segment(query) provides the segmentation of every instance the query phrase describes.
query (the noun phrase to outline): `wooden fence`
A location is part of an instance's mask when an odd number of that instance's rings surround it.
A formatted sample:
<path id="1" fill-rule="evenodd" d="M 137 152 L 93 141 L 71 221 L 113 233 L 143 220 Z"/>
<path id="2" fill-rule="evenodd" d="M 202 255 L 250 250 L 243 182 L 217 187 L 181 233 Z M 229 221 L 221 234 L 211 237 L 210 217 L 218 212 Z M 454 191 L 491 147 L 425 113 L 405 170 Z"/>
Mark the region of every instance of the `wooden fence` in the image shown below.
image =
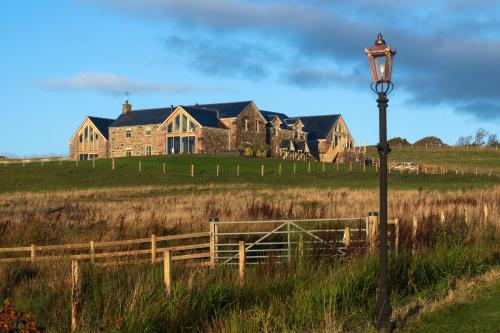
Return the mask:
<path id="1" fill-rule="evenodd" d="M 0 248 L 0 264 L 24 262 L 35 264 L 43 262 L 66 261 L 71 263 L 71 332 L 78 331 L 81 302 L 81 261 L 88 261 L 96 265 L 132 264 L 140 262 L 163 263 L 163 275 L 166 295 L 170 297 L 172 285 L 172 262 L 177 261 L 187 261 L 191 264 L 213 267 L 217 265 L 238 265 L 240 280 L 243 284 L 245 276 L 245 266 L 272 260 L 277 263 L 290 262 L 294 256 L 344 256 L 353 251 L 375 250 L 376 245 L 378 217 L 375 213 L 367 217 L 324 219 L 263 221 L 243 221 L 221 222 L 216 218 L 210 219 L 208 232 L 160 236 L 152 235 L 146 238 L 127 240 L 57 245 L 33 245 L 22 247 Z M 398 219 L 389 221 L 389 235 L 391 247 L 397 251 L 399 243 L 399 228 Z"/>

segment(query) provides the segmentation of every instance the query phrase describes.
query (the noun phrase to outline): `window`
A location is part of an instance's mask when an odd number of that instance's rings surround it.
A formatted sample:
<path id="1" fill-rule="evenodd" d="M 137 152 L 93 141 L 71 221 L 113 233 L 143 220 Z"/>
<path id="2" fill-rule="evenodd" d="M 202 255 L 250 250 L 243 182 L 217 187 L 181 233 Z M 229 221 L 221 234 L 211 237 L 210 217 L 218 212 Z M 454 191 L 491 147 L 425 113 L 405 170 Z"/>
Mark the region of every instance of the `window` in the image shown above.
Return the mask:
<path id="1" fill-rule="evenodd" d="M 196 126 L 193 121 L 190 121 L 189 124 L 189 131 L 192 132 L 196 130 Z"/>
<path id="2" fill-rule="evenodd" d="M 131 148 L 127 148 L 126 151 L 126 156 L 128 157 L 132 156 Z"/>
<path id="3" fill-rule="evenodd" d="M 259 131 L 259 122 L 260 121 L 256 120 L 256 128 L 255 126 L 256 129 L 257 134 Z"/>
<path id="4" fill-rule="evenodd" d="M 83 141 L 83 135 L 81 134 L 79 134 L 79 142 L 82 143 Z"/>
<path id="5" fill-rule="evenodd" d="M 244 120 L 245 124 L 245 129 L 243 130 L 248 131 L 248 120 L 246 119 Z"/>
<path id="6" fill-rule="evenodd" d="M 126 128 L 125 137 L 127 138 L 131 138 L 131 130 L 129 127 L 127 130 Z"/>
<path id="7" fill-rule="evenodd" d="M 147 127 L 145 131 L 145 135 L 147 136 L 151 136 L 151 127 Z"/>
<path id="8" fill-rule="evenodd" d="M 89 127 L 89 134 L 90 142 L 93 142 L 94 138 L 93 129 L 92 127 Z"/>
<path id="9" fill-rule="evenodd" d="M 146 146 L 146 156 L 151 156 L 152 154 L 152 147 L 150 146 Z"/>
<path id="10" fill-rule="evenodd" d="M 99 138 L 97 133 L 95 133 L 95 141 L 98 141 L 98 137 Z"/>
<path id="11" fill-rule="evenodd" d="M 180 116 L 178 115 L 174 118 L 173 127 L 173 132 L 179 132 L 180 128 Z"/>
<path id="12" fill-rule="evenodd" d="M 186 115 L 182 114 L 182 132 L 187 132 L 188 123 L 188 119 L 187 119 Z"/>
<path id="13" fill-rule="evenodd" d="M 173 128 L 173 124 L 171 123 L 167 125 L 167 132 L 170 133 L 171 133 Z"/>

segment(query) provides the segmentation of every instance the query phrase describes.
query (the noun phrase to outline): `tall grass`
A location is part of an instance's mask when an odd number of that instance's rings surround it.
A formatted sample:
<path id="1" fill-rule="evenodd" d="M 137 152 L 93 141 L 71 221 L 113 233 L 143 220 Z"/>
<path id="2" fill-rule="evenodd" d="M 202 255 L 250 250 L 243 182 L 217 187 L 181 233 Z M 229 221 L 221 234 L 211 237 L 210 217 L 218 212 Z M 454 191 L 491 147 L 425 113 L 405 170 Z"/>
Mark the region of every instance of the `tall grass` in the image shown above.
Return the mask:
<path id="1" fill-rule="evenodd" d="M 244 220 L 319 218 L 346 217 L 365 217 L 369 211 L 378 211 L 378 192 L 374 190 L 335 189 L 331 190 L 309 189 L 255 190 L 236 186 L 225 186 L 208 185 L 196 186 L 147 187 L 136 189 L 94 190 L 0 195 L 0 247 L 13 246 L 25 246 L 32 243 L 40 245 L 63 243 L 74 243 L 148 237 L 152 234 L 162 235 L 183 232 L 208 231 L 208 216 L 218 216 L 221 221 Z M 447 230 L 453 234 L 463 229 L 475 228 L 484 223 L 496 223 L 500 214 L 500 186 L 489 189 L 445 192 L 423 191 L 389 191 L 389 217 L 400 219 L 403 233 L 409 236 L 413 217 L 416 217 L 430 228 L 421 228 L 418 235 L 431 241 L 432 230 L 441 227 L 439 223 L 441 212 L 445 214 Z M 488 221 L 484 221 L 484 206 L 488 209 Z M 467 210 L 469 225 L 464 225 Z M 462 223 L 454 229 L 454 221 Z"/>
<path id="2" fill-rule="evenodd" d="M 196 269 L 176 267 L 174 278 L 175 284 L 171 298 L 166 297 L 162 283 L 161 267 L 148 265 L 122 268 L 102 268 L 85 266 L 83 270 L 83 308 L 81 318 L 83 332 L 107 331 L 134 332 L 175 332 L 192 331 L 215 332 L 271 332 L 312 330 L 325 331 L 369 330 L 374 309 L 377 281 L 377 259 L 371 255 L 357 258 L 332 261 L 294 261 L 290 266 L 268 263 L 250 268 L 243 287 L 238 283 L 236 271 L 227 267 Z M 467 242 L 444 240 L 433 247 L 422 249 L 416 256 L 405 250 L 392 256 L 390 262 L 390 280 L 392 288 L 392 302 L 397 307 L 413 299 L 442 296 L 456 277 L 471 276 L 487 271 L 491 267 L 500 265 L 500 249 L 494 238 L 490 237 Z M 11 267 L 4 270 L 5 274 L 23 275 L 15 279 L 1 280 L 8 285 L 8 293 L 2 288 L 1 297 L 13 297 L 16 306 L 24 311 L 32 312 L 38 322 L 55 332 L 67 332 L 69 327 L 69 287 L 62 277 L 68 274 L 68 267 L 52 268 L 37 267 L 30 270 Z"/>

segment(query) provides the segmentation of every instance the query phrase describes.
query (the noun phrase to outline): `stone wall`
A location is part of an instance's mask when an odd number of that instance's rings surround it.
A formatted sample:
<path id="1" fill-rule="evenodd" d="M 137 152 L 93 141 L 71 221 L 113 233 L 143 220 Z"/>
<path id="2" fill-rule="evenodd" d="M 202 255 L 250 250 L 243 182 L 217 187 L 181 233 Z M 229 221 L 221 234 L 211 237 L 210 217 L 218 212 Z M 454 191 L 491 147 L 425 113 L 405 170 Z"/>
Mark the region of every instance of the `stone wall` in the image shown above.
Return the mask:
<path id="1" fill-rule="evenodd" d="M 230 141 L 229 150 L 237 150 L 238 146 L 236 145 L 237 139 L 237 118 L 222 118 L 221 121 L 229 130 L 230 132 Z"/>
<path id="2" fill-rule="evenodd" d="M 258 110 L 252 103 L 236 118 L 236 138 L 235 147 L 239 148 L 242 143 L 259 144 L 266 144 L 266 123 Z M 245 120 L 249 121 L 246 131 L 245 129 Z M 256 122 L 259 122 L 259 129 L 257 132 Z"/>
<path id="3" fill-rule="evenodd" d="M 144 125 L 125 127 L 113 127 L 109 128 L 110 148 L 110 157 L 125 157 L 127 148 L 131 148 L 131 156 L 146 156 L 146 147 L 151 145 L 152 155 L 161 155 L 166 153 L 165 132 L 161 130 L 158 130 L 158 124 L 153 124 L 151 125 Z M 126 133 L 127 129 L 131 129 L 131 137 L 126 139 Z M 151 135 L 146 135 L 147 128 L 151 128 Z"/>
<path id="4" fill-rule="evenodd" d="M 271 132 L 269 136 L 270 140 L 268 142 L 271 148 L 271 155 L 274 157 L 279 157 L 279 151 L 281 144 L 282 140 L 288 140 L 293 139 L 294 135 L 294 130 L 282 129 L 281 128 L 277 130 L 272 128 L 268 128 Z"/>
<path id="5" fill-rule="evenodd" d="M 196 149 L 197 153 L 216 154 L 225 151 L 229 150 L 229 135 L 230 133 L 228 129 L 212 128 L 207 127 L 201 128 L 197 131 Z"/>

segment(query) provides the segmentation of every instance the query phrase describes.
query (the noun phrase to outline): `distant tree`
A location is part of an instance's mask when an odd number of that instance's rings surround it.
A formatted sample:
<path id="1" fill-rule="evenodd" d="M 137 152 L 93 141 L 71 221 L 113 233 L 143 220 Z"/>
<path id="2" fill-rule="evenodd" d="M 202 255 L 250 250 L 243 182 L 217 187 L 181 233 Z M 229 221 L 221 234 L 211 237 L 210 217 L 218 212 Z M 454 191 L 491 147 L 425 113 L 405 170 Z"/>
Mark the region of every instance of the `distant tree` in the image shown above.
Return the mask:
<path id="1" fill-rule="evenodd" d="M 410 145 L 406 138 L 396 137 L 389 140 L 388 141 L 389 144 L 393 146 L 400 145 Z"/>
<path id="2" fill-rule="evenodd" d="M 419 146 L 423 146 L 427 145 L 432 146 L 437 146 L 441 145 L 445 146 L 446 145 L 440 138 L 433 136 L 427 136 L 429 137 L 425 137 L 415 142 L 414 145 Z"/>
<path id="3" fill-rule="evenodd" d="M 467 145 L 466 141 L 466 137 L 464 136 L 460 136 L 457 141 L 456 145 L 459 146 L 463 146 Z"/>
<path id="4" fill-rule="evenodd" d="M 496 134 L 490 134 L 488 137 L 488 145 L 491 146 L 495 146 L 499 144 L 499 142 Z"/>
<path id="5" fill-rule="evenodd" d="M 481 128 L 478 128 L 476 131 L 474 138 L 473 144 L 476 145 L 481 146 L 479 145 L 484 145 L 485 141 L 484 140 L 488 134 L 485 129 Z"/>

